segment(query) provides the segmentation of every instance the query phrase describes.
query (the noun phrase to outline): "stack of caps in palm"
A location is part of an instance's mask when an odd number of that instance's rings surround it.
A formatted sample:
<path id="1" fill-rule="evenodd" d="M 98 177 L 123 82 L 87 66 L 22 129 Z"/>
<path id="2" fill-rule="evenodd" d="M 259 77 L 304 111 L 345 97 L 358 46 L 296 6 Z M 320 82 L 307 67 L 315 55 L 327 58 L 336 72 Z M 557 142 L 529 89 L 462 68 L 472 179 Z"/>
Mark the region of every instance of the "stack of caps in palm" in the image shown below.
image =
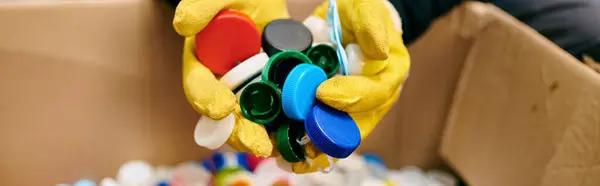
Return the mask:
<path id="1" fill-rule="evenodd" d="M 355 151 L 361 141 L 360 132 L 356 124 L 349 114 L 332 108 L 317 100 L 316 93 L 319 85 L 328 79 L 340 74 L 341 67 L 336 49 L 328 44 L 314 44 L 312 32 L 303 23 L 290 19 L 280 19 L 269 22 L 261 34 L 252 21 L 242 13 L 234 10 L 225 10 L 218 14 L 196 37 L 196 57 L 236 94 L 244 117 L 251 121 L 264 126 L 274 140 L 281 155 L 287 162 L 298 162 L 306 160 L 304 146 L 310 142 L 321 151 L 332 158 L 345 158 Z M 196 141 L 199 145 L 214 149 L 224 144 L 233 129 L 235 118 L 230 116 L 216 122 L 205 117 L 200 120 L 196 128 Z M 208 125 L 215 122 L 219 125 Z"/>

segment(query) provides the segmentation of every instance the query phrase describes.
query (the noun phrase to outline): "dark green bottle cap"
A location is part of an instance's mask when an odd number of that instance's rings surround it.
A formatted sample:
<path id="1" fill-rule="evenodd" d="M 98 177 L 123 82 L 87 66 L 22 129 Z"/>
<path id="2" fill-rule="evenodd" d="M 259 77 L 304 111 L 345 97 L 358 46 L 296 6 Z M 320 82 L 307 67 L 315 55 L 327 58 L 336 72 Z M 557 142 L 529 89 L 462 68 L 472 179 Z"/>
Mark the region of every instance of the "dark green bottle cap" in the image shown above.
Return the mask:
<path id="1" fill-rule="evenodd" d="M 310 59 L 314 65 L 316 65 L 320 67 L 325 71 L 328 78 L 332 77 L 336 74 L 338 73 L 340 65 L 339 62 L 336 52 L 336 51 L 333 47 L 326 44 L 320 44 L 311 48 L 307 51 L 307 55 Z"/>
<path id="2" fill-rule="evenodd" d="M 262 124 L 266 124 L 273 121 L 281 112 L 281 91 L 275 84 L 268 82 L 261 81 L 249 84 L 243 91 L 240 97 L 240 106 L 243 114 L 247 119 L 256 123 Z"/>
<path id="3" fill-rule="evenodd" d="M 288 75 L 294 67 L 300 64 L 309 63 L 307 64 L 312 64 L 311 60 L 304 54 L 300 52 L 296 51 L 285 51 L 276 54 L 269 58 L 269 60 L 263 69 L 261 76 L 263 81 L 267 80 L 277 85 L 281 89 Z"/>
<path id="4" fill-rule="evenodd" d="M 305 160 L 305 151 L 302 145 L 297 142 L 303 137 L 305 133 L 304 126 L 299 122 L 289 119 L 284 122 L 280 126 L 276 134 L 276 143 L 277 147 L 281 154 L 283 159 L 291 163 L 303 161 Z"/>

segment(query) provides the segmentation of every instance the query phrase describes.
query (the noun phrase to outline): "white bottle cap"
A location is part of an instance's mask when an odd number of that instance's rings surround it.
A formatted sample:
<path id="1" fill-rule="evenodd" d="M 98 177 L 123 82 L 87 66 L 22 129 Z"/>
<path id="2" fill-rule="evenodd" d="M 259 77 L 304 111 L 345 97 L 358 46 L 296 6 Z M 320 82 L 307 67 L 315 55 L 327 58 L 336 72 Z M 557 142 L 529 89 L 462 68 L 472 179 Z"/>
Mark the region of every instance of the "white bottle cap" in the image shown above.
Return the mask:
<path id="1" fill-rule="evenodd" d="M 382 180 L 377 179 L 370 177 L 368 177 L 361 181 L 361 186 L 386 186 L 387 184 Z M 413 186 L 411 185 L 406 185 L 409 186 Z M 404 186 L 403 184 L 402 186 Z"/>
<path id="2" fill-rule="evenodd" d="M 253 77 L 257 74 L 259 74 L 266 64 L 268 62 L 269 58 L 266 53 L 259 53 L 239 64 L 235 67 L 229 71 L 223 76 L 221 77 L 220 82 L 224 83 L 230 90 L 233 90 L 240 86 L 245 82 Z"/>
<path id="3" fill-rule="evenodd" d="M 312 34 L 313 38 L 313 42 L 331 42 L 330 40 L 329 33 L 328 29 L 329 27 L 326 21 L 318 17 L 314 16 L 310 16 L 304 20 L 303 23 L 310 31 Z"/>
<path id="4" fill-rule="evenodd" d="M 282 169 L 278 167 L 277 162 L 275 158 L 264 159 L 260 164 L 258 164 L 254 171 L 254 176 L 253 180 L 254 185 L 271 185 L 275 182 L 282 179 L 290 179 L 291 173 Z"/>
<path id="5" fill-rule="evenodd" d="M 209 149 L 214 150 L 220 147 L 225 144 L 227 140 L 230 136 L 232 132 L 235 125 L 235 117 L 232 113 L 220 120 L 214 120 L 208 117 L 204 116 L 199 119 L 195 128 L 194 135 L 195 142 L 200 146 L 205 147 Z"/>
<path id="6" fill-rule="evenodd" d="M 458 182 L 456 178 L 452 175 L 444 171 L 440 170 L 431 170 L 426 173 L 426 174 L 428 178 L 439 181 L 443 186 L 454 186 L 458 185 Z"/>
<path id="7" fill-rule="evenodd" d="M 112 178 L 107 177 L 103 179 L 100 182 L 100 186 L 119 186 L 119 184 Z"/>
<path id="8" fill-rule="evenodd" d="M 345 49 L 348 61 L 349 69 L 349 75 L 363 75 L 364 61 L 364 54 L 361 49 L 359 45 L 354 43 L 352 43 L 347 45 Z"/>
<path id="9" fill-rule="evenodd" d="M 144 161 L 138 160 L 134 160 L 136 161 L 131 161 L 127 162 L 121 166 L 117 174 L 117 178 L 119 185 L 124 186 L 143 186 L 148 185 L 151 181 L 153 174 L 153 167 L 148 163 Z"/>
<path id="10" fill-rule="evenodd" d="M 173 171 L 172 174 L 172 181 L 178 183 L 177 185 L 181 185 L 186 186 L 188 185 L 193 186 L 200 185 L 204 185 L 208 184 L 210 179 L 211 179 L 211 174 L 205 169 L 201 166 L 196 165 L 188 163 L 178 165 Z"/>

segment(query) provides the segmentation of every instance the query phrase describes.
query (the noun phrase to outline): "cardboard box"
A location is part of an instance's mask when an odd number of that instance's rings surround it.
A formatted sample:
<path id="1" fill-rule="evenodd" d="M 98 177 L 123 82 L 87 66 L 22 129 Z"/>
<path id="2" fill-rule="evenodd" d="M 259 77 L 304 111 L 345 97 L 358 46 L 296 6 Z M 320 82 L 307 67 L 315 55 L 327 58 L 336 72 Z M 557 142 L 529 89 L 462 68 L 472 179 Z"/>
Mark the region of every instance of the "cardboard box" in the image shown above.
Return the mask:
<path id="1" fill-rule="evenodd" d="M 156 164 L 170 164 L 206 156 L 209 152 L 194 144 L 192 134 L 198 116 L 186 102 L 181 85 L 181 53 L 182 39 L 171 28 L 172 11 L 158 0 L 121 0 L 115 1 L 54 2 L 20 4 L 0 4 L 0 23 L 5 26 L 0 31 L 0 126 L 0 182 L 4 185 L 34 186 L 70 182 L 82 177 L 97 179 L 114 175 L 121 163 L 133 159 L 144 159 Z M 410 164 L 431 168 L 443 166 L 444 162 L 439 154 L 472 185 L 494 186 L 515 185 L 599 185 L 598 120 L 599 76 L 541 36 L 496 8 L 478 3 L 469 3 L 438 20 L 423 38 L 410 47 L 412 62 L 411 75 L 397 104 L 370 136 L 362 144 L 360 150 L 379 153 L 393 169 Z M 298 19 L 309 14 L 319 0 L 290 0 L 290 13 Z"/>

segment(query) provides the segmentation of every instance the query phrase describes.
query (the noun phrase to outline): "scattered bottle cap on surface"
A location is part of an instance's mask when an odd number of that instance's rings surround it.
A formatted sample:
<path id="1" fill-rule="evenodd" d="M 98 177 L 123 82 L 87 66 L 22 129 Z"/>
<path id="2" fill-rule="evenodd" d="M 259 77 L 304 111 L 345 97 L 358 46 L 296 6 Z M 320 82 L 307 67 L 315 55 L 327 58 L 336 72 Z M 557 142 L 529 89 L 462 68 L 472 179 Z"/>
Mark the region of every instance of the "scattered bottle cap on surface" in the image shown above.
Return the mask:
<path id="1" fill-rule="evenodd" d="M 228 9 L 222 11 L 215 16 L 204 29 L 195 36 L 196 42 L 196 55 L 199 61 L 216 74 L 223 75 L 236 66 L 238 62 L 241 62 L 260 52 L 261 46 L 261 36 L 256 26 L 251 18 L 239 11 Z"/>
<path id="2" fill-rule="evenodd" d="M 311 60 L 313 64 L 318 66 L 322 68 L 325 72 L 326 73 L 328 78 L 332 77 L 339 72 L 339 63 L 335 49 L 331 46 L 326 44 L 320 44 L 310 48 L 307 52 L 307 55 Z"/>
<path id="3" fill-rule="evenodd" d="M 336 110 L 322 103 L 317 103 L 309 113 L 304 123 L 307 134 L 315 146 L 324 153 L 335 158 L 345 158 L 355 151 L 361 141 L 360 132 L 357 125 L 348 113 Z"/>
<path id="4" fill-rule="evenodd" d="M 303 23 L 310 31 L 312 33 L 313 39 L 315 43 L 320 42 L 332 42 L 330 41 L 329 30 L 328 32 L 329 27 L 326 21 L 318 17 L 314 16 L 308 16 L 303 22 Z"/>
<path id="5" fill-rule="evenodd" d="M 265 124 L 273 121 L 281 112 L 281 91 L 275 84 L 268 82 L 262 81 L 249 84 L 243 91 L 240 97 L 240 107 L 245 118 L 256 123 Z"/>
<path id="6" fill-rule="evenodd" d="M 120 185 L 147 185 L 151 181 L 153 174 L 153 167 L 145 161 L 137 160 L 127 162 L 121 166 L 118 172 L 117 176 L 117 180 Z"/>
<path id="7" fill-rule="evenodd" d="M 281 154 L 282 158 L 289 162 L 299 162 L 305 160 L 305 156 L 304 147 L 297 142 L 301 139 L 305 132 L 301 123 L 296 122 L 292 120 L 288 120 L 288 122 L 282 124 L 277 131 L 276 136 L 276 145 L 278 149 Z"/>
<path id="8" fill-rule="evenodd" d="M 284 112 L 289 118 L 301 121 L 305 120 L 307 115 L 313 107 L 316 101 L 316 93 L 317 89 L 321 83 L 327 80 L 327 76 L 321 68 L 315 65 L 307 64 L 300 64 L 293 69 L 289 74 L 283 86 L 282 93 L 282 108 Z"/>
<path id="9" fill-rule="evenodd" d="M 183 186 L 192 185 L 203 185 L 207 184 L 212 176 L 210 173 L 200 166 L 198 166 L 188 163 L 184 163 L 186 164 L 181 164 L 174 168 L 172 175 L 172 180 L 171 180 L 174 184 L 172 185 L 179 185 Z"/>
<path id="10" fill-rule="evenodd" d="M 297 51 L 285 51 L 277 54 L 271 57 L 267 63 L 261 74 L 263 81 L 268 81 L 276 84 L 278 88 L 282 88 L 289 73 L 297 66 L 301 64 L 311 64 L 311 60 L 304 54 Z"/>
<path id="11" fill-rule="evenodd" d="M 236 92 L 244 86 L 248 82 L 252 80 L 258 76 L 270 58 L 264 53 L 260 53 L 253 56 L 236 66 L 225 74 L 225 75 L 220 78 L 220 82 L 224 83 L 228 88 L 234 92 Z"/>
<path id="12" fill-rule="evenodd" d="M 246 169 L 248 171 L 252 171 L 252 170 L 250 166 L 249 157 L 252 156 L 248 154 L 243 152 L 237 152 L 239 153 L 235 153 L 235 157 L 237 161 L 237 165 L 242 168 Z"/>
<path id="13" fill-rule="evenodd" d="M 198 121 L 194 131 L 194 138 L 196 143 L 201 146 L 213 150 L 218 148 L 225 144 L 227 140 L 231 134 L 235 125 L 235 117 L 232 113 L 220 120 L 214 120 L 206 116 L 202 116 Z"/>
<path id="14" fill-rule="evenodd" d="M 439 185 L 448 186 L 457 186 L 458 184 L 458 180 L 454 176 L 449 173 L 445 171 L 439 170 L 430 170 L 428 171 L 427 171 L 426 175 L 429 179 L 438 181 L 441 184 Z"/>
<path id="15" fill-rule="evenodd" d="M 73 186 L 96 186 L 96 185 L 93 181 L 84 179 L 83 180 L 79 180 L 74 183 Z"/>
<path id="16" fill-rule="evenodd" d="M 112 178 L 106 177 L 108 178 L 103 178 L 100 182 L 100 186 L 119 186 L 119 184 Z"/>
<path id="17" fill-rule="evenodd" d="M 308 28 L 302 23 L 292 19 L 279 19 L 271 22 L 265 26 L 262 36 L 262 48 L 270 57 L 280 52 L 290 50 L 304 52 L 309 49 L 313 41 L 312 34 Z"/>

